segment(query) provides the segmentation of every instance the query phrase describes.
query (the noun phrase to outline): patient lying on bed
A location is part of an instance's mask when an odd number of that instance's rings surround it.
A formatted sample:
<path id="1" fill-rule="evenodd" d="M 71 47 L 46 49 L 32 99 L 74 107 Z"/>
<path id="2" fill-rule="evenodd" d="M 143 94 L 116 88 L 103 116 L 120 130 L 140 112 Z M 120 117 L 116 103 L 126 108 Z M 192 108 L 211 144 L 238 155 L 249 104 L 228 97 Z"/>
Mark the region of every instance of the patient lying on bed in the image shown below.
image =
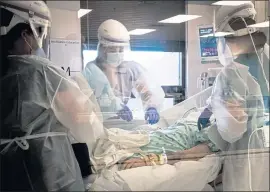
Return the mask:
<path id="1" fill-rule="evenodd" d="M 146 145 L 141 148 L 145 155 L 137 154 L 133 155 L 131 158 L 127 159 L 122 162 L 117 162 L 121 165 L 120 169 L 126 169 L 139 167 L 144 166 L 148 166 L 164 164 L 165 162 L 161 160 L 161 156 L 164 152 L 163 149 L 165 150 L 168 161 L 167 163 L 172 164 L 176 163 L 180 160 L 194 160 L 199 159 L 208 154 L 218 151 L 218 149 L 212 144 L 208 138 L 207 133 L 207 128 L 201 131 L 198 130 L 197 122 L 186 122 L 184 123 L 178 122 L 173 125 L 161 130 L 154 131 L 150 133 L 150 142 Z M 93 93 L 86 82 L 78 80 L 84 80 L 76 77 L 73 78 L 83 92 L 97 105 L 95 98 L 92 97 Z M 102 117 L 99 121 L 102 122 Z"/>
<path id="2" fill-rule="evenodd" d="M 147 166 L 160 165 L 165 163 L 163 158 L 161 160 L 164 148 L 166 153 L 167 159 L 169 164 L 173 164 L 181 160 L 197 160 L 211 153 L 219 151 L 214 145 L 208 138 L 207 133 L 208 129 L 207 128 L 201 131 L 199 131 L 196 123 L 182 123 L 178 122 L 173 125 L 165 129 L 160 130 L 150 133 L 150 143 L 140 148 L 144 152 L 148 155 L 135 154 L 132 158 L 128 159 L 121 163 L 121 169 L 127 169 L 139 167 L 143 166 Z"/>

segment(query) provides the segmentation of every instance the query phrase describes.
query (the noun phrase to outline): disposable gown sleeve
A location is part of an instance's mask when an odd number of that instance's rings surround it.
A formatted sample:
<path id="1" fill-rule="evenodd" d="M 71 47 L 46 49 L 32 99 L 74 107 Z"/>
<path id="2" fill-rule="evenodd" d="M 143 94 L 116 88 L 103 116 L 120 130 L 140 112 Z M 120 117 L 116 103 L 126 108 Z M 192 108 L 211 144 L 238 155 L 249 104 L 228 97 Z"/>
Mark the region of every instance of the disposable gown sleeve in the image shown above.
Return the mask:
<path id="1" fill-rule="evenodd" d="M 139 94 L 142 100 L 143 105 L 145 110 L 152 107 L 157 109 L 158 111 L 162 108 L 165 95 L 165 94 L 162 88 L 150 74 L 139 64 L 135 62 L 133 62 L 132 64 L 131 62 L 133 76 L 134 76 L 133 86 Z"/>
<path id="2" fill-rule="evenodd" d="M 64 126 L 68 128 L 71 134 L 76 141 L 90 144 L 95 142 L 99 138 L 103 136 L 104 132 L 102 123 L 97 115 L 98 107 L 94 101 L 89 98 L 89 94 L 91 93 L 91 90 L 82 90 L 75 81 L 67 76 L 61 71 L 56 68 L 52 67 L 47 67 L 45 70 L 46 75 L 47 93 L 51 107 L 56 117 Z M 82 82 L 86 82 L 82 78 Z"/>
<path id="3" fill-rule="evenodd" d="M 246 100 L 246 96 L 247 88 L 246 81 L 237 72 L 234 68 L 226 67 L 218 74 L 214 85 L 211 97 L 211 103 L 212 111 L 216 119 L 217 127 L 219 133 L 224 140 L 230 143 L 232 143 L 240 139 L 247 130 L 247 126 L 248 116 L 246 112 L 247 105 Z"/>
<path id="4" fill-rule="evenodd" d="M 258 73 L 257 80 L 261 88 L 262 94 L 264 101 L 265 112 L 269 113 L 269 104 L 270 100 L 269 89 L 269 46 L 266 44 L 264 47 L 264 52 L 262 55 L 262 56 L 261 60 L 263 64 L 263 69 L 262 67 L 259 63 L 258 65 L 260 66 L 257 66 Z"/>
<path id="5" fill-rule="evenodd" d="M 91 63 L 88 63 L 83 72 L 83 74 L 89 85 L 93 90 L 96 97 L 99 97 L 102 93 L 103 89 L 107 86 L 110 86 L 110 84 L 106 76 L 103 72 L 94 62 L 89 62 Z"/>

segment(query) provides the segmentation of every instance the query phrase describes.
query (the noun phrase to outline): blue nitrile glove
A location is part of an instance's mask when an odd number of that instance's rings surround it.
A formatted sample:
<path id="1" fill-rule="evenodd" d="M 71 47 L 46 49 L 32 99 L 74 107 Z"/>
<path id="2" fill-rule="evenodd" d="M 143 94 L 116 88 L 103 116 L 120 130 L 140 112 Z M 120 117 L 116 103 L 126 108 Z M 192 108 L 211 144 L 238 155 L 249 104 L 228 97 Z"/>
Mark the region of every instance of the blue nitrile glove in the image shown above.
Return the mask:
<path id="1" fill-rule="evenodd" d="M 155 108 L 148 108 L 146 112 L 145 113 L 145 120 L 147 120 L 150 125 L 155 124 L 159 121 L 160 117 L 159 114 Z"/>
<path id="2" fill-rule="evenodd" d="M 207 108 L 206 107 L 199 117 L 198 120 L 197 125 L 198 123 L 198 129 L 200 130 L 206 127 L 210 124 L 210 117 L 211 117 L 213 113 Z"/>
<path id="3" fill-rule="evenodd" d="M 133 118 L 132 111 L 125 105 L 121 104 L 121 105 L 123 108 L 117 112 L 117 115 L 122 119 L 129 122 L 129 121 L 133 120 Z"/>

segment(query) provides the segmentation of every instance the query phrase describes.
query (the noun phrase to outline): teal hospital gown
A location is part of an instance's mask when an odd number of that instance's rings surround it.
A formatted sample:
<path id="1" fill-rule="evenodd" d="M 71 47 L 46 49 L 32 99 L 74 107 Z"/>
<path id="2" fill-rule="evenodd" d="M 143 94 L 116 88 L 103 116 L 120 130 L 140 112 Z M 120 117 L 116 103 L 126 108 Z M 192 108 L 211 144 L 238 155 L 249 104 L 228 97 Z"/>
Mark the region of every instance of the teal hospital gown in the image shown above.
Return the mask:
<path id="1" fill-rule="evenodd" d="M 210 141 L 207 135 L 208 128 L 206 128 L 200 131 L 198 129 L 197 124 L 193 123 L 181 122 L 177 122 L 173 125 L 168 127 L 168 128 L 160 130 L 150 133 L 150 143 L 142 147 L 141 148 L 142 151 L 148 153 L 160 154 L 164 152 L 162 148 L 164 148 L 166 152 L 173 152 L 186 150 L 196 146 L 202 143 L 207 143 L 209 147 L 212 152 L 217 152 L 218 148 Z"/>

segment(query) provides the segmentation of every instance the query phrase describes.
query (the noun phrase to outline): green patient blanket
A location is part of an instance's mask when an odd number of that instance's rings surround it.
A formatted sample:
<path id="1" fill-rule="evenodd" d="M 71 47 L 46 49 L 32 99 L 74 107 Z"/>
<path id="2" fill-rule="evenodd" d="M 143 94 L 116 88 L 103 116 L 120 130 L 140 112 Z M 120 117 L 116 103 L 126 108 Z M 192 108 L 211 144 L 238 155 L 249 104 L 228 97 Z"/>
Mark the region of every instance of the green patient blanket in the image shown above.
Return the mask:
<path id="1" fill-rule="evenodd" d="M 147 153 L 161 154 L 163 151 L 162 147 L 164 148 L 166 152 L 172 152 L 181 151 L 192 148 L 193 147 L 201 143 L 208 143 L 208 145 L 211 151 L 214 152 L 218 151 L 218 149 L 209 139 L 207 135 L 208 128 L 206 128 L 200 131 L 198 129 L 197 124 L 193 123 L 183 122 L 176 122 L 175 124 L 165 129 L 158 130 L 151 133 L 150 134 L 150 143 L 145 146 L 141 147 L 141 151 L 142 150 Z"/>

